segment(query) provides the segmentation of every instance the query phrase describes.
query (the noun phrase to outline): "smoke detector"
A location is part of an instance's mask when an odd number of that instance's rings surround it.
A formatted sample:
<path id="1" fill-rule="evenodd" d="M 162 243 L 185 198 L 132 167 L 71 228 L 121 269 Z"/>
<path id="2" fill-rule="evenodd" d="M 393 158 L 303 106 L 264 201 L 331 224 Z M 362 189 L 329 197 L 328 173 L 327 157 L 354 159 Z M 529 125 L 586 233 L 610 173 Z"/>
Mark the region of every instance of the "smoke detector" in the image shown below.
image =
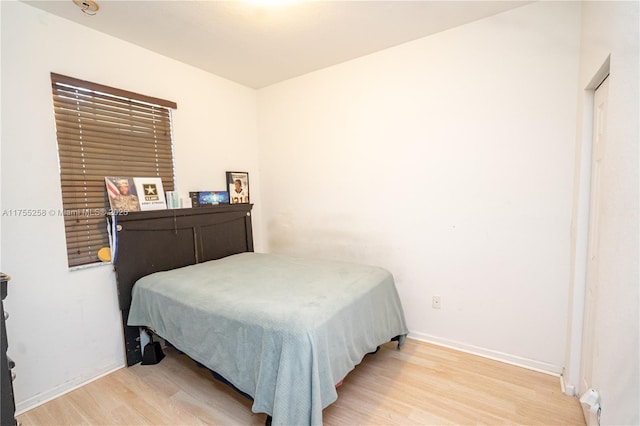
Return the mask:
<path id="1" fill-rule="evenodd" d="M 74 4 L 80 8 L 82 12 L 88 15 L 95 15 L 99 9 L 98 5 L 95 1 L 91 0 L 72 0 Z"/>

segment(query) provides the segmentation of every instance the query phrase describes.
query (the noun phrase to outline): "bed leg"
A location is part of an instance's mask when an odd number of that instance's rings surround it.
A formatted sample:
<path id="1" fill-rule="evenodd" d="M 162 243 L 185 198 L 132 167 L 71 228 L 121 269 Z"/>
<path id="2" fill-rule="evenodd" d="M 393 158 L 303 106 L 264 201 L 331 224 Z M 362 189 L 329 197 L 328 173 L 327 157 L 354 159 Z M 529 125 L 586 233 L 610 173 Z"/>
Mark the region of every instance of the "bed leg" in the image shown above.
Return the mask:
<path id="1" fill-rule="evenodd" d="M 267 415 L 265 423 L 265 426 L 271 426 L 272 422 L 272 416 L 268 415 Z"/>
<path id="2" fill-rule="evenodd" d="M 404 342 L 406 337 L 406 335 L 398 335 L 391 339 L 391 341 L 398 341 L 397 348 L 399 351 Z"/>

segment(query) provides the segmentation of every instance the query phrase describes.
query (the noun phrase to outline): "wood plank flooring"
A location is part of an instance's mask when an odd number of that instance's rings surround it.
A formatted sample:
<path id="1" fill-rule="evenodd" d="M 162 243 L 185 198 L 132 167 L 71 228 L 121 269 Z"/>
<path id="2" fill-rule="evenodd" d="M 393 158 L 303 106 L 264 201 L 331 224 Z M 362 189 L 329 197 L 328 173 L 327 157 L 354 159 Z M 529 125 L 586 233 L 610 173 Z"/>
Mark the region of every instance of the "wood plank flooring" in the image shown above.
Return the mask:
<path id="1" fill-rule="evenodd" d="M 370 355 L 345 378 L 343 385 L 338 388 L 338 400 L 323 411 L 324 425 L 517 425 L 585 425 L 578 399 L 561 394 L 559 378 L 408 338 L 402 349 L 398 351 L 394 343 L 383 345 L 377 354 Z M 193 361 L 171 349 L 165 349 L 166 357 L 156 366 L 138 366 L 122 369 L 18 416 L 23 426 L 54 425 L 264 425 L 265 415 L 251 413 L 251 402 L 226 386 L 213 379 L 207 370 L 197 367 Z"/>

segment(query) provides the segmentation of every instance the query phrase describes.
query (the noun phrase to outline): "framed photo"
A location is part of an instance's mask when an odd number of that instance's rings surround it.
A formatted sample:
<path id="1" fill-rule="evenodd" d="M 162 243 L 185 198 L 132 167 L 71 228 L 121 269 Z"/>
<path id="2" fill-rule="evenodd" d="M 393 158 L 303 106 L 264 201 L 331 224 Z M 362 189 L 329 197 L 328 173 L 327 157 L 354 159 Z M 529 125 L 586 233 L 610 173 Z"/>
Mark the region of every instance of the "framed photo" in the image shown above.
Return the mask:
<path id="1" fill-rule="evenodd" d="M 160 210 L 167 209 L 165 195 L 161 178 L 157 177 L 141 178 L 143 177 L 134 177 L 133 179 L 138 196 L 140 208 L 141 211 L 156 210 Z"/>
<path id="2" fill-rule="evenodd" d="M 249 180 L 247 172 L 226 172 L 226 177 L 229 195 L 229 200 L 230 204 L 250 203 L 249 190 Z"/>
<path id="3" fill-rule="evenodd" d="M 111 210 L 112 212 L 123 213 L 133 212 L 141 210 L 136 188 L 132 177 L 119 177 L 109 176 L 105 178 L 105 183 Z"/>

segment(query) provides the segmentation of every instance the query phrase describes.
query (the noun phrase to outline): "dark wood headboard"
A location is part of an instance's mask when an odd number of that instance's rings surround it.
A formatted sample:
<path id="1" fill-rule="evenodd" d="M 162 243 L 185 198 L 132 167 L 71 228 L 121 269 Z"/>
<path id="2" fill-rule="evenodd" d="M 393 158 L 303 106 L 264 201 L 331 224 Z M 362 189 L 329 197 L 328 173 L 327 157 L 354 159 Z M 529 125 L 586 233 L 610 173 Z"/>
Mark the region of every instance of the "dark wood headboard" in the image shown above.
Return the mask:
<path id="1" fill-rule="evenodd" d="M 143 360 L 138 327 L 128 327 L 127 322 L 133 285 L 140 278 L 155 272 L 168 270 L 253 250 L 251 215 L 252 204 L 234 204 L 182 209 L 141 212 L 134 212 L 116 217 L 118 228 L 118 250 L 115 266 L 120 306 L 122 316 L 127 362 L 128 367 Z"/>

